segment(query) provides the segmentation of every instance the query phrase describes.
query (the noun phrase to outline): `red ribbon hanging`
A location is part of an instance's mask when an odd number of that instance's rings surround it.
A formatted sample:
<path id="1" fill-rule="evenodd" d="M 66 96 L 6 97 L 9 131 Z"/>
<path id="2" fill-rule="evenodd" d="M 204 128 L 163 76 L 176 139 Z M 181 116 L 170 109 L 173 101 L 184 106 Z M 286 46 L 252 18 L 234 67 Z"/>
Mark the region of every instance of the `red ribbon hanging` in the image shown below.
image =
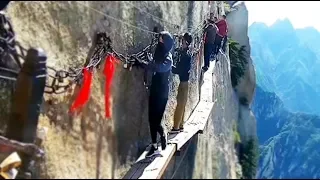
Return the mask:
<path id="1" fill-rule="evenodd" d="M 115 70 L 115 66 L 116 58 L 112 55 L 108 55 L 106 58 L 106 60 L 104 70 L 104 75 L 106 76 L 105 89 L 105 114 L 106 118 L 111 118 L 112 114 L 111 107 L 111 98 L 110 100 L 111 92 L 111 87 Z"/>
<path id="2" fill-rule="evenodd" d="M 94 73 L 90 70 L 86 68 L 82 70 L 84 75 L 83 83 L 77 97 L 73 103 L 70 109 L 71 114 L 72 113 L 74 112 L 85 105 L 89 99 L 90 93 L 91 85 L 93 74 Z"/>

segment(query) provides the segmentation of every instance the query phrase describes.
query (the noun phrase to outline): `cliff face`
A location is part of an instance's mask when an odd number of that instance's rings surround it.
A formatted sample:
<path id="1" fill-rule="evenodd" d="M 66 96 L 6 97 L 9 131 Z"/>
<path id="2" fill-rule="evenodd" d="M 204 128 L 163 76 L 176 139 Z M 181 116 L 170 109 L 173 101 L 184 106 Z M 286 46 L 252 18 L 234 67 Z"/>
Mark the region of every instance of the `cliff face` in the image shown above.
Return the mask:
<path id="1" fill-rule="evenodd" d="M 237 96 L 238 96 L 239 100 L 245 99 L 246 103 L 241 103 L 240 108 L 238 123 L 238 125 L 241 137 L 242 140 L 247 141 L 252 138 L 257 138 L 256 125 L 256 120 L 250 108 L 253 98 L 256 85 L 256 80 L 255 71 L 252 60 L 250 56 L 251 50 L 248 35 L 248 11 L 245 6 L 244 2 L 241 3 L 236 3 L 234 6 L 232 11 L 228 14 L 227 19 L 228 24 L 229 28 L 228 36 L 232 39 L 238 42 L 240 46 L 245 46 L 245 57 L 248 63 L 246 64 L 244 74 L 240 79 L 238 84 L 235 88 Z"/>
<path id="2" fill-rule="evenodd" d="M 41 178 L 118 178 L 122 177 L 150 141 L 149 130 L 149 124 L 147 118 L 147 92 L 143 84 L 143 73 L 141 69 L 135 68 L 131 71 L 124 69 L 118 64 L 112 86 L 112 106 L 113 114 L 111 120 L 104 119 L 104 78 L 101 72 L 103 68 L 95 71 L 91 95 L 89 102 L 79 115 L 75 116 L 68 115 L 68 110 L 75 96 L 76 92 L 69 92 L 59 95 L 45 95 L 42 113 L 40 117 L 40 127 L 44 126 L 49 128 L 47 138 L 43 145 L 46 152 L 46 157 L 41 170 Z M 171 23 L 180 25 L 184 33 L 188 27 L 194 30 L 203 20 L 209 9 L 207 1 L 173 2 L 134 2 L 134 8 L 130 2 L 109 1 L 102 2 L 11 2 L 7 10 L 8 15 L 11 19 L 19 42 L 25 47 L 42 47 L 48 55 L 48 65 L 53 66 L 58 69 L 72 67 L 81 67 L 87 58 L 92 41 L 93 34 L 98 31 L 107 32 L 113 41 L 114 48 L 121 53 L 130 53 L 137 52 L 150 43 L 151 35 L 146 30 L 152 30 L 155 25 L 174 34 L 180 31 Z M 197 136 L 190 141 L 190 145 L 184 152 L 188 155 L 181 157 L 183 166 L 168 169 L 165 176 L 204 178 L 235 178 L 235 167 L 237 162 L 233 146 L 232 125 L 239 117 L 239 105 L 230 83 L 230 61 L 228 57 L 221 55 L 220 60 L 214 71 L 213 80 L 214 88 L 213 92 L 217 102 L 214 107 L 204 134 Z M 202 58 L 193 60 L 190 82 L 191 86 L 186 111 L 187 118 L 198 102 L 199 96 L 200 73 Z M 176 102 L 175 98 L 177 93 L 178 77 L 172 75 L 170 95 L 163 121 L 168 130 L 171 126 Z M 230 32 L 236 32 L 240 28 L 246 25 L 248 16 L 241 16 L 245 19 L 236 19 L 228 17 Z M 245 84 L 252 85 L 256 82 L 252 80 L 251 72 L 253 67 L 249 65 L 248 72 L 243 80 Z M 253 91 L 251 86 L 247 89 L 241 86 L 237 92 L 245 92 L 245 96 L 251 99 Z M 214 2 L 211 8 L 224 12 L 223 3 Z M 9 105 L 10 94 L 3 99 L 1 104 Z M 250 114 L 241 115 L 242 120 L 249 117 L 251 123 L 254 118 Z M 238 37 L 246 36 L 247 30 L 231 36 Z M 170 22 L 165 22 L 146 14 L 144 11 Z M 0 106 L 7 113 L 8 108 Z M 118 18 L 120 22 L 107 16 Z M 239 25 L 237 21 L 245 22 Z M 132 25 L 140 27 L 135 29 Z M 240 108 L 240 112 L 246 112 Z M 171 162 L 172 166 L 177 162 Z"/>

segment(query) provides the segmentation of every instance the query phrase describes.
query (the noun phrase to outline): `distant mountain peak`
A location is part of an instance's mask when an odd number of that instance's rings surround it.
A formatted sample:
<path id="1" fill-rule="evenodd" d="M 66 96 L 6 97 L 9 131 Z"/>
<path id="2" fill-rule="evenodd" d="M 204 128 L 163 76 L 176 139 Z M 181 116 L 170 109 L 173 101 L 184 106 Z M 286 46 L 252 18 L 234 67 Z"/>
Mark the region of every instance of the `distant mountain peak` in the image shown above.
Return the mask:
<path id="1" fill-rule="evenodd" d="M 267 29 L 268 27 L 265 23 L 261 22 L 253 22 L 249 27 L 249 29 L 255 28 L 256 30 L 256 28 L 263 29 Z"/>
<path id="2" fill-rule="evenodd" d="M 290 30 L 294 30 L 294 28 L 291 22 L 288 18 L 283 18 L 285 19 L 280 19 L 276 20 L 276 22 L 271 25 L 271 28 L 281 29 Z"/>

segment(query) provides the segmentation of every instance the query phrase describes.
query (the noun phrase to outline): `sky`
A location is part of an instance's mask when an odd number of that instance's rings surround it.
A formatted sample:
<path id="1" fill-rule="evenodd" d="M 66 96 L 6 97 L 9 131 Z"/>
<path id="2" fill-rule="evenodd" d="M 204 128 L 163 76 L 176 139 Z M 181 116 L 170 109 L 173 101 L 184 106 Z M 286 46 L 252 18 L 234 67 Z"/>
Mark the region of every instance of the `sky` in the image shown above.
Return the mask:
<path id="1" fill-rule="evenodd" d="M 273 24 L 277 19 L 281 19 L 288 18 L 291 22 L 295 28 L 313 27 L 320 31 L 320 1 L 245 1 L 245 3 L 249 12 L 249 26 L 254 22 L 263 22 L 268 25 Z"/>

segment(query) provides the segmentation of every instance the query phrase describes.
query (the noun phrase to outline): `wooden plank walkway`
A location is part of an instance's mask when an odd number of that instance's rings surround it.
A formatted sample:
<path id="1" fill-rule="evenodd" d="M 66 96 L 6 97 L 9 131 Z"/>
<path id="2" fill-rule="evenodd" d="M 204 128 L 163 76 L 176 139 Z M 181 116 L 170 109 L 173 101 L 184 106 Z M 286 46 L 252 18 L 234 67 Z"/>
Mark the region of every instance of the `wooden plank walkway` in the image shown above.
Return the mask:
<path id="1" fill-rule="evenodd" d="M 207 121 L 214 103 L 213 102 L 209 102 L 201 101 L 197 106 L 193 113 L 194 117 L 193 119 L 190 119 L 185 123 L 183 132 L 176 134 L 170 134 L 168 137 L 168 143 L 171 144 L 176 144 L 178 152 L 184 144 L 196 134 L 205 127 Z"/>
<path id="2" fill-rule="evenodd" d="M 158 155 L 153 156 L 155 157 L 147 158 L 145 157 L 149 150 L 151 146 L 148 146 L 146 149 L 131 168 L 122 179 L 160 179 L 168 165 L 175 152 L 180 150 L 183 146 L 189 140 L 198 133 L 203 131 L 206 125 L 210 115 L 212 108 L 214 104 L 217 100 L 213 100 L 213 90 L 212 80 L 213 70 L 215 66 L 215 63 L 211 63 L 211 67 L 205 72 L 203 77 L 204 83 L 201 87 L 201 96 L 200 101 L 193 112 L 189 118 L 185 123 L 184 127 L 184 131 L 177 134 L 170 134 L 168 137 L 168 144 L 167 148 Z M 161 149 L 161 146 L 158 147 Z"/>
<path id="3" fill-rule="evenodd" d="M 144 152 L 129 171 L 124 177 L 123 179 L 160 179 L 165 170 L 165 169 L 170 161 L 170 160 L 174 154 L 176 149 L 175 145 L 171 145 L 169 144 L 164 151 L 161 151 L 161 154 L 155 156 L 150 158 L 145 158 L 146 155 L 150 147 L 150 145 Z"/>

